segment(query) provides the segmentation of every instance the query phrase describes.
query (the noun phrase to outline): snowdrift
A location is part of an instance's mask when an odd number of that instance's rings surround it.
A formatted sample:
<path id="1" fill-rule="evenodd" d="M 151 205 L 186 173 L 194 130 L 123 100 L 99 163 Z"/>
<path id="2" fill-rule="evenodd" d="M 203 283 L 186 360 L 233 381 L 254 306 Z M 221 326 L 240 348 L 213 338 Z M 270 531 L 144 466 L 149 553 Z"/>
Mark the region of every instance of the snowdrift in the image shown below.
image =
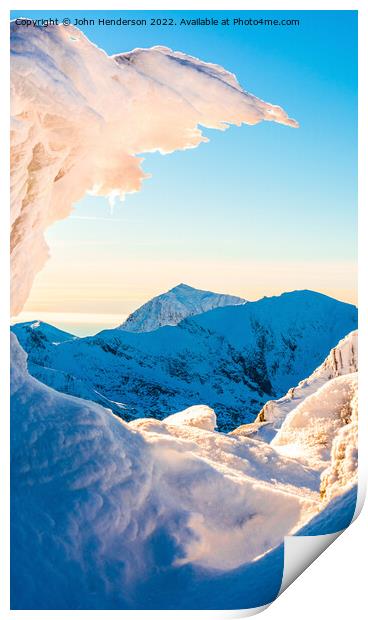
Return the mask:
<path id="1" fill-rule="evenodd" d="M 223 585 L 223 599 L 216 594 L 216 607 L 231 607 L 227 585 L 229 581 L 236 590 L 236 600 L 241 600 L 240 575 L 247 575 L 250 583 L 259 578 L 258 587 L 247 600 L 247 588 L 242 587 L 244 593 L 243 606 L 265 603 L 282 581 L 282 541 L 286 534 L 294 533 L 321 509 L 319 472 L 301 462 L 286 457 L 264 442 L 244 437 L 233 437 L 213 431 L 214 413 L 207 407 L 193 408 L 162 421 L 146 419 L 127 424 L 99 405 L 55 392 L 30 376 L 26 368 L 26 357 L 13 334 L 12 344 L 12 608 L 84 608 L 191 607 L 181 600 L 182 592 L 193 592 L 196 607 L 208 607 L 208 588 L 211 581 Z M 160 596 L 154 585 L 164 579 L 177 584 L 166 601 L 167 589 L 162 587 Z M 277 548 L 277 564 L 271 569 L 267 559 L 271 550 Z"/>
<path id="2" fill-rule="evenodd" d="M 315 513 L 318 502 L 315 479 L 307 469 L 291 464 L 289 481 L 287 473 L 289 460 L 280 457 L 278 470 L 283 473 L 278 484 L 256 478 L 253 472 L 265 469 L 267 458 L 258 444 L 242 447 L 242 442 L 196 427 L 146 420 L 139 429 L 126 424 L 98 405 L 54 392 L 27 375 L 25 355 L 16 342 L 12 344 L 12 536 L 13 604 L 17 607 L 91 607 L 107 605 L 127 606 L 135 583 L 153 570 L 166 570 L 171 567 L 189 564 L 225 571 L 253 559 L 278 544 L 286 533 L 298 527 L 306 512 Z M 306 488 L 302 494 L 294 482 Z M 252 457 L 249 463 L 245 457 L 247 450 Z M 273 451 L 265 446 L 267 454 Z"/>

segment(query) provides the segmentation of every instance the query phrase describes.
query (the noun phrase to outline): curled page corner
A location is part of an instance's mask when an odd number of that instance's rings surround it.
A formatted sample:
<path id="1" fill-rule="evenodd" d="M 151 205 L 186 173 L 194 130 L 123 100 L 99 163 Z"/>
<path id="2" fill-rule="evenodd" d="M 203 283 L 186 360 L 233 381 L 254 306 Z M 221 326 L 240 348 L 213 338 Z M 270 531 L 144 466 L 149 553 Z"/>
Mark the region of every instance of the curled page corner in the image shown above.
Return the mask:
<path id="1" fill-rule="evenodd" d="M 351 523 L 353 523 L 359 516 L 362 510 L 365 501 L 367 497 L 367 481 L 366 476 L 362 474 L 362 472 L 358 469 L 358 478 L 359 482 L 358 485 L 356 502 L 354 514 Z"/>
<path id="2" fill-rule="evenodd" d="M 286 536 L 284 543 L 284 566 L 283 577 L 278 597 L 336 540 L 345 530 L 342 530 L 336 533 L 311 536 Z"/>
<path id="3" fill-rule="evenodd" d="M 211 612 L 211 620 L 217 618 L 220 620 L 233 620 L 250 617 L 260 614 L 271 606 L 273 601 L 264 605 L 252 608 L 241 609 L 229 610 L 224 610 L 213 612 Z M 206 612 L 206 618 L 208 613 Z"/>
<path id="4" fill-rule="evenodd" d="M 284 592 L 304 571 L 311 564 L 343 533 L 348 529 L 359 513 L 364 499 L 364 485 L 359 484 L 358 488 L 354 485 L 332 501 L 325 510 L 315 517 L 294 536 L 286 536 L 284 540 L 284 565 L 282 582 L 278 596 Z"/>

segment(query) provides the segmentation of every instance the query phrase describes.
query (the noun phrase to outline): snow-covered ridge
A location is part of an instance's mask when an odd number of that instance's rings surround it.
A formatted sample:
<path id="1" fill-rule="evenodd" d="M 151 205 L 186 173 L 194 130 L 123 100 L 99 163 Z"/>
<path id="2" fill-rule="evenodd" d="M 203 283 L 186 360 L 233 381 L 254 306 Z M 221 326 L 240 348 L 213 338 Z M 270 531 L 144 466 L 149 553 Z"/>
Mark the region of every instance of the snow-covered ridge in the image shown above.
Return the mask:
<path id="1" fill-rule="evenodd" d="M 16 315 L 21 309 L 28 295 L 35 275 L 42 267 L 49 254 L 43 232 L 54 222 L 68 216 L 74 203 L 90 191 L 113 198 L 139 190 L 144 176 L 137 153 L 157 151 L 164 153 L 195 147 L 207 140 L 198 126 L 223 130 L 230 124 L 255 124 L 263 120 L 298 126 L 280 107 L 265 102 L 243 90 L 232 75 L 221 67 L 163 47 L 134 50 L 128 53 L 110 56 L 89 41 L 83 33 L 72 26 L 27 27 L 11 22 L 11 202 L 12 300 L 12 314 Z"/>
<path id="2" fill-rule="evenodd" d="M 355 307 L 311 291 L 296 291 L 272 298 L 265 298 L 256 302 L 217 308 L 185 319 L 175 326 L 165 326 L 150 332 L 132 333 L 119 329 L 105 331 L 93 337 L 75 339 L 57 345 L 36 346 L 29 326 L 17 325 L 12 327 L 29 356 L 29 369 L 32 374 L 52 387 L 79 397 L 90 398 L 105 406 L 107 398 L 113 411 L 128 421 L 136 417 L 162 417 L 194 405 L 206 404 L 215 410 L 220 430 L 231 431 L 240 424 L 252 421 L 272 395 L 279 396 L 312 372 L 325 358 L 342 336 L 357 326 L 357 311 Z"/>
<path id="3" fill-rule="evenodd" d="M 321 474 L 320 492 L 325 501 L 329 501 L 335 496 L 344 492 L 357 483 L 357 471 L 358 461 L 357 444 L 358 422 L 358 331 L 349 334 L 334 347 L 326 359 L 310 376 L 288 391 L 284 397 L 276 401 L 269 401 L 262 409 L 254 423 L 241 426 L 229 434 L 233 436 L 248 437 L 268 442 L 278 453 L 295 459 Z"/>
<path id="4" fill-rule="evenodd" d="M 265 440 L 270 441 L 281 427 L 287 415 L 308 397 L 316 392 L 328 381 L 334 378 L 358 371 L 358 331 L 354 330 L 348 334 L 334 346 L 322 364 L 308 377 L 300 381 L 298 385 L 289 389 L 285 396 L 277 400 L 271 400 L 266 403 L 258 415 L 254 425 L 246 425 L 235 430 L 234 433 L 261 437 Z"/>
<path id="5" fill-rule="evenodd" d="M 75 339 L 77 337 L 72 334 L 40 320 L 30 321 L 21 324 L 24 332 L 26 333 L 30 341 L 26 348 L 30 348 L 40 346 L 44 343 L 52 344 L 56 345 L 66 341 Z"/>
<path id="6" fill-rule="evenodd" d="M 132 313 L 120 327 L 120 329 L 133 332 L 142 332 L 155 330 L 165 325 L 176 325 L 185 318 L 199 314 L 213 309 L 217 307 L 222 307 L 230 305 L 237 305 L 246 303 L 246 299 L 231 295 L 215 293 L 194 288 L 183 283 L 178 285 L 166 292 L 155 297 L 140 307 Z"/>

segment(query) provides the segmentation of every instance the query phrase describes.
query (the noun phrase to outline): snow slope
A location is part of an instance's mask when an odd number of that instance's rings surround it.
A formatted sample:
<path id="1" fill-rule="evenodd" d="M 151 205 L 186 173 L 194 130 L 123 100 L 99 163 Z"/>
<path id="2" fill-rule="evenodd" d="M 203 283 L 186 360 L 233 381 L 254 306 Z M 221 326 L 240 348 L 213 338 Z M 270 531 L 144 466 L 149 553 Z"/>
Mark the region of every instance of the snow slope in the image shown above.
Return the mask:
<path id="1" fill-rule="evenodd" d="M 27 373 L 25 355 L 12 334 L 11 511 L 11 605 L 13 609 L 185 609 L 196 608 L 231 609 L 264 605 L 275 597 L 281 584 L 283 563 L 283 537 L 287 534 L 313 535 L 337 531 L 348 525 L 354 511 L 356 487 L 345 487 L 320 500 L 318 472 L 298 460 L 286 457 L 264 442 L 246 437 L 223 435 L 212 430 L 214 413 L 208 408 L 193 408 L 161 421 L 152 419 L 138 420 L 127 424 L 99 405 L 59 393 L 42 384 Z"/>
<path id="2" fill-rule="evenodd" d="M 133 332 L 142 332 L 154 330 L 165 325 L 176 325 L 185 318 L 211 310 L 218 307 L 222 307 L 230 305 L 237 305 L 246 303 L 246 300 L 235 296 L 223 294 L 219 294 L 194 288 L 185 284 L 181 283 L 167 292 L 157 296 L 152 299 L 133 312 L 120 327 L 120 329 Z"/>
<path id="3" fill-rule="evenodd" d="M 200 597 L 200 581 L 225 580 L 238 568 L 280 544 L 285 534 L 295 531 L 319 510 L 318 476 L 307 467 L 280 455 L 265 443 L 245 438 L 233 438 L 202 428 L 203 409 L 198 411 L 198 424 L 193 426 L 194 411 L 181 414 L 165 421 L 143 420 L 127 424 L 99 405 L 55 392 L 27 374 L 25 355 L 12 334 L 12 414 L 11 431 L 12 453 L 11 473 L 12 495 L 12 608 L 69 609 L 81 608 L 94 609 L 129 608 L 176 605 L 182 590 L 197 583 L 196 598 Z M 176 580 L 176 591 L 166 599 L 166 587 L 159 592 L 152 590 L 152 580 Z M 232 603 L 224 586 L 221 606 L 232 608 Z M 266 584 L 261 582 L 258 599 L 269 597 Z M 204 595 L 197 605 L 204 608 L 209 602 Z"/>
<path id="4" fill-rule="evenodd" d="M 88 398 L 105 405 L 100 396 L 111 401 L 110 409 L 127 420 L 137 417 L 155 417 L 160 418 L 194 405 L 206 404 L 215 410 L 220 430 L 232 430 L 240 424 L 252 421 L 270 396 L 278 397 L 313 371 L 326 357 L 333 346 L 347 333 L 356 328 L 357 312 L 355 307 L 311 291 L 297 291 L 240 305 L 218 308 L 184 320 L 176 326 L 166 326 L 151 332 L 131 333 L 118 329 L 105 331 L 93 337 L 81 338 L 40 349 L 29 345 L 21 327 L 16 328 L 22 346 L 28 351 L 30 371 L 41 380 L 61 391 Z"/>
<path id="5" fill-rule="evenodd" d="M 145 175 L 141 168 L 142 159 L 137 154 L 155 151 L 166 153 L 195 147 L 207 140 L 199 127 L 225 130 L 229 124 L 255 124 L 265 120 L 296 127 L 296 123 L 279 107 L 265 102 L 243 90 L 234 76 L 221 67 L 164 47 L 138 49 L 111 57 L 89 41 L 83 33 L 72 26 L 27 27 L 11 22 L 11 199 L 12 316 L 20 311 L 28 295 L 35 275 L 42 267 L 49 253 L 43 233 L 53 222 L 67 217 L 73 204 L 83 197 L 87 191 L 114 199 L 139 190 Z"/>
<path id="6" fill-rule="evenodd" d="M 229 608 L 224 601 L 224 592 L 231 603 L 231 609 L 239 610 L 245 607 L 256 607 L 270 603 L 275 599 L 279 591 L 283 575 L 284 545 L 282 544 L 259 559 L 227 573 L 219 575 L 215 573 L 210 575 L 195 570 L 191 571 L 184 567 L 167 576 L 152 576 L 149 582 L 152 592 L 150 608 L 159 608 L 159 592 L 165 589 L 167 607 L 173 609 L 224 609 Z M 313 536 L 338 532 L 349 526 L 353 517 L 356 501 L 357 487 L 353 487 L 329 503 L 327 507 L 294 535 Z M 149 585 L 145 582 L 142 590 Z"/>

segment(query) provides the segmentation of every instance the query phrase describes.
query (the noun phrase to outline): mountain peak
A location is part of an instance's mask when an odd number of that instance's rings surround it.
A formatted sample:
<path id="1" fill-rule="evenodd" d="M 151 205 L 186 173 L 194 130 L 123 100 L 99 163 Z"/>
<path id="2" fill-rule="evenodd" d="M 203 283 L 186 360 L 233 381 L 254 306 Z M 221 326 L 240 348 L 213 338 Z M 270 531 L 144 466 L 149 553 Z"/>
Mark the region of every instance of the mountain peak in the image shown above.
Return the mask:
<path id="1" fill-rule="evenodd" d="M 173 291 L 178 289 L 182 289 L 197 290 L 199 290 L 185 283 L 179 283 L 179 284 L 175 286 L 171 289 L 169 290 Z"/>
<path id="2" fill-rule="evenodd" d="M 176 325 L 185 318 L 201 314 L 215 308 L 246 303 L 245 299 L 231 295 L 221 294 L 195 288 L 185 283 L 180 283 L 166 292 L 154 297 L 131 314 L 128 318 L 120 327 L 121 330 L 133 332 L 143 332 L 152 331 L 166 325 Z"/>
<path id="3" fill-rule="evenodd" d="M 172 293 L 183 292 L 188 292 L 186 293 L 192 292 L 196 292 L 200 290 L 185 283 L 179 283 L 179 284 L 173 287 L 167 291 L 167 293 L 174 292 Z"/>

